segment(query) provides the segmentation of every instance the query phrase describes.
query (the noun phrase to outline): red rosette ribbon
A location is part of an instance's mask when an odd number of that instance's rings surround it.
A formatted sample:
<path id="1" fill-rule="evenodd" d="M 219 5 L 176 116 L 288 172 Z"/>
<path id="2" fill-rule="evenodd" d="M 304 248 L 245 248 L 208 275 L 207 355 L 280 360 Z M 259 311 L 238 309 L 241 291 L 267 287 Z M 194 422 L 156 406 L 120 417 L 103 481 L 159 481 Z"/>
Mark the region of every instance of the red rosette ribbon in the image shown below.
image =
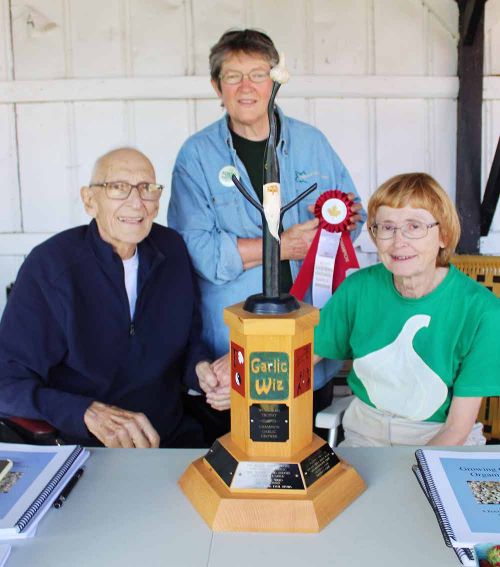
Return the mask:
<path id="1" fill-rule="evenodd" d="M 339 190 L 329 190 L 320 195 L 315 204 L 314 209 L 314 214 L 319 220 L 319 227 L 330 232 L 346 232 L 352 215 L 352 201 L 348 199 L 346 194 Z"/>
<path id="2" fill-rule="evenodd" d="M 352 207 L 353 203 L 344 192 L 337 190 L 329 190 L 320 195 L 314 206 L 314 214 L 319 220 L 318 230 L 304 259 L 302 266 L 290 291 L 298 300 L 302 300 L 314 277 L 316 261 L 322 230 L 331 233 L 341 233 L 334 261 L 330 291 L 330 296 L 345 278 L 348 269 L 360 268 L 349 233 L 347 229 L 353 216 Z M 316 304 L 313 296 L 313 303 Z"/>

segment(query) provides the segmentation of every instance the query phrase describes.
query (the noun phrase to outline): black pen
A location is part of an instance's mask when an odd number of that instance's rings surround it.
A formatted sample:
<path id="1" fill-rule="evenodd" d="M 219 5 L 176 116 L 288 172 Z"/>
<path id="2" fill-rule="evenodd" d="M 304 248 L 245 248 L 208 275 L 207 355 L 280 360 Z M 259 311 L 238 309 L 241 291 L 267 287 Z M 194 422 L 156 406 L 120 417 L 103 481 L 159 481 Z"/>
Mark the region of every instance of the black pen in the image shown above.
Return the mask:
<path id="1" fill-rule="evenodd" d="M 85 469 L 81 468 L 76 471 L 76 472 L 61 492 L 54 502 L 54 507 L 58 509 L 62 507 L 63 504 L 69 496 L 69 495 L 83 474 Z"/>

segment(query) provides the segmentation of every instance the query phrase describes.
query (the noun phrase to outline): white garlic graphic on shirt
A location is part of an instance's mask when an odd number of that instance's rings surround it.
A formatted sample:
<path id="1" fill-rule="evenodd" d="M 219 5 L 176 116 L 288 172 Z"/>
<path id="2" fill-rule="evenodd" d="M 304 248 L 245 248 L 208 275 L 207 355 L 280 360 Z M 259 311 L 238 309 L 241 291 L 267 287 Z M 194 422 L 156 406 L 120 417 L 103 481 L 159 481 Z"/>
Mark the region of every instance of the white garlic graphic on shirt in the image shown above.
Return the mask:
<path id="1" fill-rule="evenodd" d="M 356 374 L 365 387 L 371 401 L 379 409 L 416 421 L 424 420 L 432 416 L 445 401 L 448 393 L 448 388 L 438 375 L 429 367 L 415 351 L 413 347 L 413 339 L 419 330 L 429 326 L 431 318 L 427 315 L 414 315 L 407 320 L 395 341 L 385 347 L 354 360 L 353 366 Z"/>

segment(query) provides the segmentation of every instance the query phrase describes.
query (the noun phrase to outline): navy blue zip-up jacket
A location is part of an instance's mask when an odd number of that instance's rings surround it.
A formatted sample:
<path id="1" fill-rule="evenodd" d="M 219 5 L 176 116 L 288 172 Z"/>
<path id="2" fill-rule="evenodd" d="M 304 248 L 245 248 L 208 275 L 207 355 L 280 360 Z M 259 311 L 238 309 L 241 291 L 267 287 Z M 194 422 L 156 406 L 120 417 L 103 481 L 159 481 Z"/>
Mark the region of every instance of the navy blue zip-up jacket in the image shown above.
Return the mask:
<path id="1" fill-rule="evenodd" d="M 33 249 L 22 266 L 0 323 L 0 414 L 48 421 L 69 441 L 84 443 L 92 438 L 83 421 L 84 412 L 94 400 L 146 414 L 164 442 L 173 436 L 183 414 L 181 396 L 183 385 L 199 389 L 194 369 L 197 362 L 208 357 L 200 338 L 201 324 L 199 316 L 196 283 L 183 239 L 173 230 L 153 224 L 150 234 L 139 245 L 138 292 L 134 318 L 130 318 L 129 304 L 125 287 L 123 263 L 111 246 L 100 238 L 96 224 L 94 220 L 89 225 L 70 229 L 55 236 Z"/>

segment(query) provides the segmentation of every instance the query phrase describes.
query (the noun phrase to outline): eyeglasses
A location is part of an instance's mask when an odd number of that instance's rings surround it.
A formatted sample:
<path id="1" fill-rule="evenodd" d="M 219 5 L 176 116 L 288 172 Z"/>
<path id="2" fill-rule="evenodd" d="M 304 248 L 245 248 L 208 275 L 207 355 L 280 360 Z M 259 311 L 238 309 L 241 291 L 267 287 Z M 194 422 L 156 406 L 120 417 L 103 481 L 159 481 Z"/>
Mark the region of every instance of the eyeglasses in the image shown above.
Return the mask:
<path id="1" fill-rule="evenodd" d="M 247 73 L 242 73 L 241 71 L 231 70 L 219 75 L 219 77 L 223 83 L 227 84 L 234 85 L 238 84 L 242 82 L 244 77 L 248 77 L 249 80 L 254 83 L 263 83 L 268 79 L 270 75 L 270 71 L 259 69 L 255 69 Z"/>
<path id="2" fill-rule="evenodd" d="M 428 235 L 428 230 L 433 227 L 439 225 L 439 222 L 428 224 L 418 221 L 409 221 L 398 227 L 390 223 L 376 223 L 369 227 L 374 237 L 381 240 L 387 240 L 393 238 L 395 235 L 397 230 L 401 230 L 402 235 L 410 239 L 418 239 L 423 238 Z"/>
<path id="3" fill-rule="evenodd" d="M 113 182 L 108 182 L 92 184 L 89 187 L 104 187 L 107 198 L 114 200 L 125 200 L 130 196 L 131 192 L 134 188 L 137 188 L 140 198 L 145 201 L 156 201 L 160 199 L 164 186 L 159 184 L 143 182 L 133 185 L 127 182 L 121 181 L 117 181 Z"/>

